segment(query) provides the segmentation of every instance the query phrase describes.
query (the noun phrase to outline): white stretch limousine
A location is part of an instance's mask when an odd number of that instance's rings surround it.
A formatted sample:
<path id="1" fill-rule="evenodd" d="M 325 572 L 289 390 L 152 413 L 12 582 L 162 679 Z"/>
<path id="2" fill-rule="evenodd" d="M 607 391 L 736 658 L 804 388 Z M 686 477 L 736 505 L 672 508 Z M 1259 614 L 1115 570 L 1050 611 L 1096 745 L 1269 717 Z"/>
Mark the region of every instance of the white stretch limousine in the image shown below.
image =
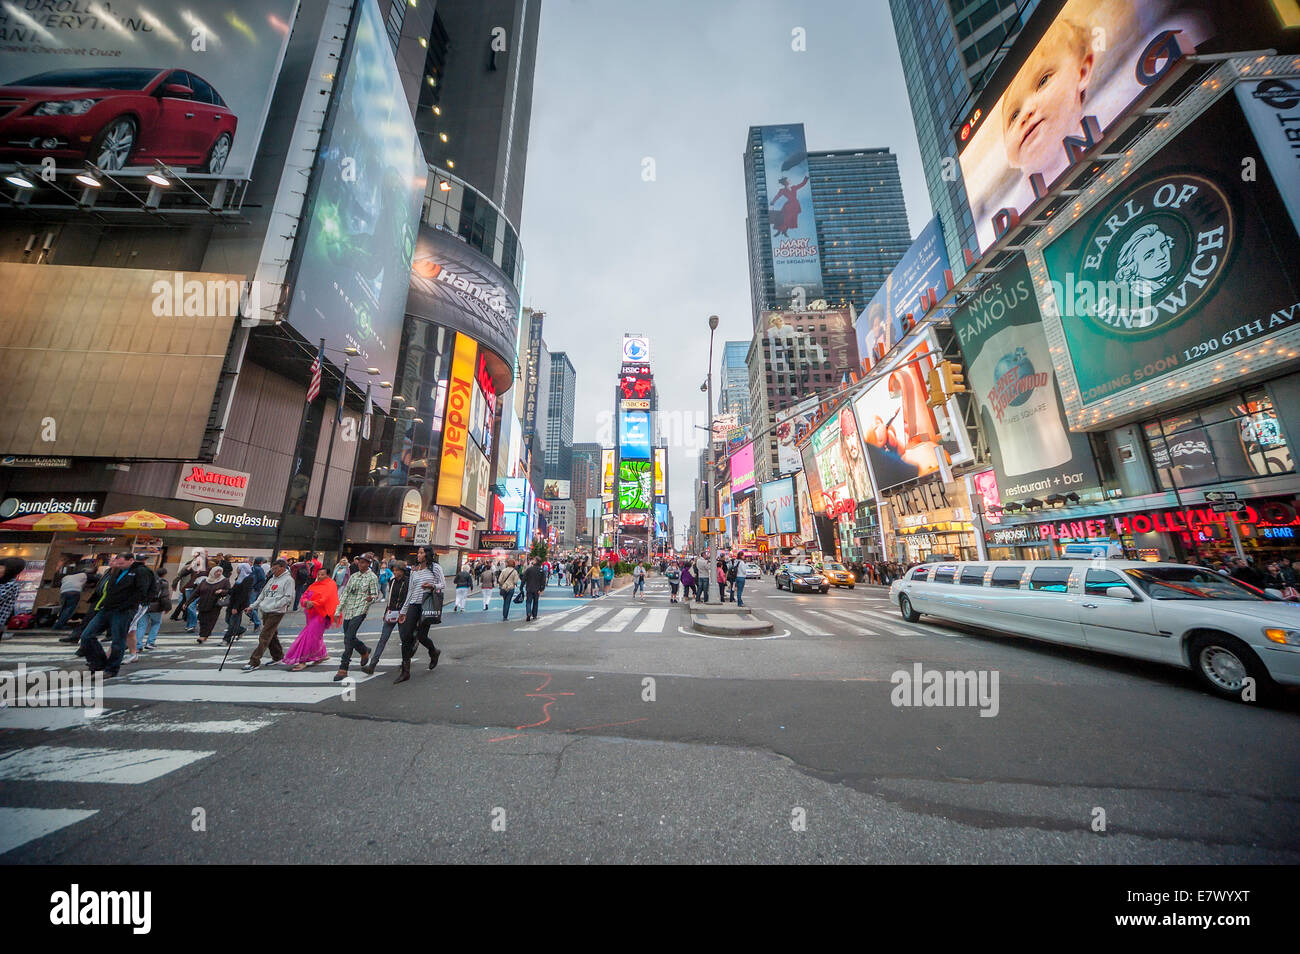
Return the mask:
<path id="1" fill-rule="evenodd" d="M 1257 698 L 1263 698 L 1274 685 L 1300 685 L 1300 605 L 1263 597 L 1258 591 L 1209 570 L 1189 565 L 1111 560 L 1101 561 L 1055 561 L 933 563 L 916 566 L 891 585 L 890 597 L 908 622 L 926 614 L 1001 632 L 1191 668 L 1208 689 L 1226 698 L 1249 699 L 1247 678 L 1253 678 Z"/>

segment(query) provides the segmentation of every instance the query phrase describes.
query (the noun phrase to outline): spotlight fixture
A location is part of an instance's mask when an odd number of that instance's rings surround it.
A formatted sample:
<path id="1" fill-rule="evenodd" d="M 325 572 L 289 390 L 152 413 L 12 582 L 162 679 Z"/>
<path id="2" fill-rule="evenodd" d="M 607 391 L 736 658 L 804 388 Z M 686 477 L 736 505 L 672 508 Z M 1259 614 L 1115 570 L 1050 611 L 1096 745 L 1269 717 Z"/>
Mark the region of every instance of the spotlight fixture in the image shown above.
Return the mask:
<path id="1" fill-rule="evenodd" d="M 84 171 L 75 175 L 75 180 L 88 188 L 102 188 L 102 173 L 97 166 L 90 162 L 86 162 Z"/>
<path id="2" fill-rule="evenodd" d="M 448 137 L 446 132 L 440 132 L 439 137 L 440 141 L 444 143 L 448 142 Z"/>
<path id="3" fill-rule="evenodd" d="M 1014 502 L 1008 502 L 1003 509 L 1009 513 L 1015 513 L 1024 509 L 1021 504 Z"/>
<path id="4" fill-rule="evenodd" d="M 1080 498 L 1077 492 L 1072 491 L 1064 495 L 1066 499 L 1076 504 L 1080 502 Z"/>
<path id="5" fill-rule="evenodd" d="M 454 160 L 448 159 L 446 163 L 448 169 L 454 169 L 455 165 Z"/>
<path id="6" fill-rule="evenodd" d="M 450 191 L 451 187 L 450 183 L 446 180 L 439 180 L 438 188 L 442 191 L 446 192 Z"/>
<path id="7" fill-rule="evenodd" d="M 30 179 L 26 175 L 22 170 L 5 175 L 5 180 L 12 185 L 24 189 L 35 189 L 35 183 Z"/>
<path id="8" fill-rule="evenodd" d="M 1037 498 L 1029 498 L 1023 502 L 1025 509 L 1038 509 L 1044 507 L 1044 502 Z"/>
<path id="9" fill-rule="evenodd" d="M 343 349 L 344 353 L 350 356 L 355 356 L 359 354 L 359 349 L 353 346 L 348 346 Z"/>
<path id="10" fill-rule="evenodd" d="M 384 381 L 379 384 L 382 389 L 392 389 L 392 383 L 388 381 Z"/>
<path id="11" fill-rule="evenodd" d="M 382 372 L 377 368 L 367 368 L 366 370 L 367 374 L 372 375 L 378 375 Z"/>
<path id="12" fill-rule="evenodd" d="M 161 161 L 155 160 L 154 168 L 152 172 L 147 173 L 145 178 L 152 184 L 161 188 L 170 187 L 172 183 L 170 176 L 170 170 Z"/>

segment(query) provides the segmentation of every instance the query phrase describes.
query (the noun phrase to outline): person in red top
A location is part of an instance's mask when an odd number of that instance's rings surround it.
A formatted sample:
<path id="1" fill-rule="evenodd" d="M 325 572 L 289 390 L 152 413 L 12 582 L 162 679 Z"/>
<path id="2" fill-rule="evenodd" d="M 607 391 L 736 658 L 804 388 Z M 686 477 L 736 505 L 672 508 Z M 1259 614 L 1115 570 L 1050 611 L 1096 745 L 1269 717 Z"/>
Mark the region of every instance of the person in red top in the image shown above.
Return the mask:
<path id="1" fill-rule="evenodd" d="M 807 175 L 798 185 L 791 186 L 788 178 L 783 176 L 779 180 L 783 188 L 777 194 L 770 204 L 774 206 L 779 199 L 785 198 L 785 204 L 770 217 L 769 221 L 776 234 L 786 236 L 789 229 L 798 228 L 798 218 L 801 211 L 801 205 L 797 198 L 797 191 L 807 185 L 808 181 Z"/>

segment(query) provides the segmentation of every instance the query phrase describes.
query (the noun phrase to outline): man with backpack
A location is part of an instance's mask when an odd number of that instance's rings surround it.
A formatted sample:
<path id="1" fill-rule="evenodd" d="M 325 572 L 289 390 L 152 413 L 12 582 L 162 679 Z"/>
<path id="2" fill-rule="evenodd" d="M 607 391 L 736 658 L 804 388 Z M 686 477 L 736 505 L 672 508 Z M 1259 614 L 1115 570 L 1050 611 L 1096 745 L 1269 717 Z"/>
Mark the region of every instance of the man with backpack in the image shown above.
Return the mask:
<path id="1" fill-rule="evenodd" d="M 455 597 L 453 612 L 463 612 L 465 608 L 465 603 L 474 581 L 467 563 L 461 563 L 454 577 Z"/>

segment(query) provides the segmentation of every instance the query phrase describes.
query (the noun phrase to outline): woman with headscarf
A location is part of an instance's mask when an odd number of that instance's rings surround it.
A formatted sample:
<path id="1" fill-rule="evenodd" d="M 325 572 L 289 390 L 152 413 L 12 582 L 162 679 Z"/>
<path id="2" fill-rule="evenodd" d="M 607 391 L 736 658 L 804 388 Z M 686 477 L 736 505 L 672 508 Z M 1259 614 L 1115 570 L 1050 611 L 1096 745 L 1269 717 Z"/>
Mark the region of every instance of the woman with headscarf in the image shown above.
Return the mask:
<path id="1" fill-rule="evenodd" d="M 26 566 L 26 561 L 19 557 L 8 557 L 0 562 L 0 638 L 5 633 L 9 619 L 14 613 L 19 587 L 19 576 Z"/>
<path id="2" fill-rule="evenodd" d="M 242 623 L 242 617 L 250 602 L 253 583 L 252 567 L 249 563 L 242 561 L 235 565 L 235 573 L 231 590 L 229 604 L 226 609 L 227 630 L 222 641 L 228 644 L 237 639 L 246 631 Z"/>
<path id="3" fill-rule="evenodd" d="M 231 585 L 220 565 L 213 565 L 206 576 L 196 585 L 187 601 L 187 609 L 192 606 L 197 612 L 199 633 L 197 643 L 204 644 L 210 636 L 221 614 L 221 599 L 229 593 Z"/>
<path id="4" fill-rule="evenodd" d="M 338 625 L 340 621 L 338 617 L 339 605 L 338 587 L 331 578 L 329 571 L 322 567 L 318 572 L 316 581 L 309 586 L 302 596 L 301 604 L 306 614 L 306 624 L 294 641 L 283 659 L 284 665 L 294 671 L 300 671 L 329 658 L 323 633 L 329 625 Z"/>

